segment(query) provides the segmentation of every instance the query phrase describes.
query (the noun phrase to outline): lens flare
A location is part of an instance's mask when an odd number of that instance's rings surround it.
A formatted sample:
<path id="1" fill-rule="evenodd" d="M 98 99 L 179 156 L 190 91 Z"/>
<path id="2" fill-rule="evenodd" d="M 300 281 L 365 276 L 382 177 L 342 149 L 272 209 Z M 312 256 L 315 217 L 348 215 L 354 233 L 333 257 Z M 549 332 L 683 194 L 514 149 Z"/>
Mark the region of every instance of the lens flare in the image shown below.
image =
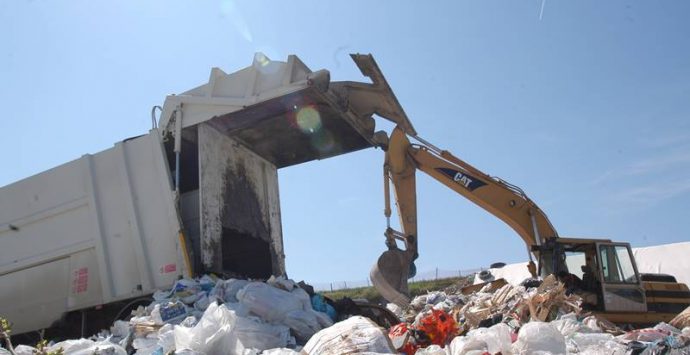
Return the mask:
<path id="1" fill-rule="evenodd" d="M 312 135 L 310 140 L 313 147 L 317 149 L 321 154 L 329 154 L 337 150 L 337 145 L 333 135 L 328 130 L 324 129 L 317 133 Z"/>
<path id="2" fill-rule="evenodd" d="M 256 52 L 254 56 L 254 62 L 255 66 L 265 67 L 270 64 L 270 59 L 264 54 L 260 52 Z"/>
<path id="3" fill-rule="evenodd" d="M 296 122 L 298 126 L 303 132 L 311 134 L 318 132 L 322 126 L 320 115 L 318 111 L 312 106 L 308 106 L 299 109 L 296 115 Z"/>

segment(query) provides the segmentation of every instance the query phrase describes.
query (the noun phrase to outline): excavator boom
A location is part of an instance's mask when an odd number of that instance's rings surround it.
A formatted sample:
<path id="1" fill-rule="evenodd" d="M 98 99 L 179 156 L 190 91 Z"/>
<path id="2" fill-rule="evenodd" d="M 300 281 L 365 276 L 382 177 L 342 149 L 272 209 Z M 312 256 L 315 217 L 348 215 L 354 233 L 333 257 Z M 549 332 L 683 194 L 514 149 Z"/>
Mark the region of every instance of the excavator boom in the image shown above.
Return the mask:
<path id="1" fill-rule="evenodd" d="M 372 269 L 370 276 L 374 285 L 385 298 L 394 303 L 403 304 L 409 301 L 407 297 L 407 279 L 414 260 L 418 257 L 417 238 L 416 170 L 422 171 L 503 221 L 518 233 L 526 244 L 529 252 L 532 245 L 539 245 L 548 238 L 558 238 L 557 234 L 544 212 L 519 188 L 504 181 L 486 174 L 448 152 L 437 148 L 421 139 L 417 138 L 422 144 L 411 144 L 403 128 L 396 127 L 391 134 L 386 151 L 384 171 L 386 198 L 385 216 L 390 219 L 389 180 L 393 184 L 401 230 L 400 232 L 392 230 L 389 223 L 385 234 L 388 251 L 384 252 Z M 405 250 L 397 248 L 396 240 L 402 240 L 405 245 Z M 531 273 L 535 275 L 534 263 L 531 263 Z"/>

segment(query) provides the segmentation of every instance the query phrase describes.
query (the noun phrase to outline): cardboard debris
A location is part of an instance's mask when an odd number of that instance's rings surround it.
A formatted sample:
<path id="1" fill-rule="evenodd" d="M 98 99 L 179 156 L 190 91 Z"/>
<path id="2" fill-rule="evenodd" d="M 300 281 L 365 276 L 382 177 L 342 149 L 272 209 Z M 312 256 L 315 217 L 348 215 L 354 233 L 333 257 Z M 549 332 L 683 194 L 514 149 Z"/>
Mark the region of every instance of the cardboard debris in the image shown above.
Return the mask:
<path id="1" fill-rule="evenodd" d="M 682 328 L 690 327 L 690 307 L 689 307 L 672 319 L 669 323 L 671 325 L 679 329 L 684 329 Z"/>

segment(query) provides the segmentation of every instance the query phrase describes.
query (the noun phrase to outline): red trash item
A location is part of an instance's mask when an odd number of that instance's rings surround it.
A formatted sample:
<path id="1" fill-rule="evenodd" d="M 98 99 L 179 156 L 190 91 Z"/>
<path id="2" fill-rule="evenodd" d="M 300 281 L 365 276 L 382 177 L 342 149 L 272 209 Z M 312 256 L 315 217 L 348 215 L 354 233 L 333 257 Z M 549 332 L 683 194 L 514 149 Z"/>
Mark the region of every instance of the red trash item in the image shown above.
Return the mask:
<path id="1" fill-rule="evenodd" d="M 415 329 L 424 332 L 432 344 L 438 345 L 444 347 L 448 342 L 454 338 L 458 331 L 458 326 L 455 320 L 447 313 L 441 310 L 432 309 L 430 313 L 419 320 L 419 324 L 415 325 Z"/>
<path id="2" fill-rule="evenodd" d="M 389 333 L 389 337 L 394 346 L 396 350 L 407 355 L 414 355 L 420 347 L 416 342 L 411 332 L 406 323 L 400 323 L 390 328 Z"/>

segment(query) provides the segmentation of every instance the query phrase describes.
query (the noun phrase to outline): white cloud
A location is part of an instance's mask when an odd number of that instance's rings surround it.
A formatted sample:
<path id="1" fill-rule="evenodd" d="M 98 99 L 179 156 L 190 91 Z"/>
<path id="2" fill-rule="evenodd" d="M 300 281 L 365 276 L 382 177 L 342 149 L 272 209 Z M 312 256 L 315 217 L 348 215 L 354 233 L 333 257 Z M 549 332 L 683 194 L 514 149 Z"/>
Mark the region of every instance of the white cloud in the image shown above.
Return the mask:
<path id="1" fill-rule="evenodd" d="M 648 158 L 642 159 L 617 169 L 612 169 L 607 171 L 598 177 L 592 180 L 592 185 L 599 185 L 612 180 L 617 180 L 624 178 L 647 175 L 666 173 L 670 170 L 678 170 L 686 167 L 690 167 L 690 149 L 658 155 L 652 158 Z"/>
<path id="2" fill-rule="evenodd" d="M 652 184 L 625 189 L 615 195 L 616 199 L 619 203 L 626 204 L 633 204 L 637 205 L 641 204 L 648 205 L 652 205 L 663 200 L 675 197 L 682 194 L 690 192 L 690 179 L 667 182 L 659 182 Z"/>

